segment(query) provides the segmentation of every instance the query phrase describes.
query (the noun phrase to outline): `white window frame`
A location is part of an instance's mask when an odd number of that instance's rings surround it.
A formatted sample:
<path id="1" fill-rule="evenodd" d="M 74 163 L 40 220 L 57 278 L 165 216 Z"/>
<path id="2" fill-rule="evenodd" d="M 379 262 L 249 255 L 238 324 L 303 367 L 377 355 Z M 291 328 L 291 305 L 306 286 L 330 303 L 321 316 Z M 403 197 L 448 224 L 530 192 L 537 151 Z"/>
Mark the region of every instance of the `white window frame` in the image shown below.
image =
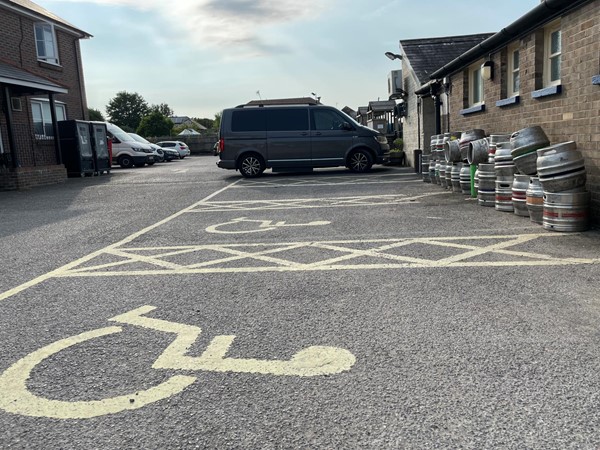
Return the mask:
<path id="1" fill-rule="evenodd" d="M 484 81 L 482 75 L 482 65 L 484 61 L 482 60 L 472 65 L 468 69 L 468 106 L 470 107 L 484 105 Z M 476 76 L 479 82 L 479 86 L 478 93 L 474 82 Z M 478 100 L 476 94 L 478 94 L 479 98 Z"/>
<path id="2" fill-rule="evenodd" d="M 55 29 L 52 24 L 45 22 L 38 22 L 34 24 L 34 37 L 36 46 L 37 58 L 40 61 L 55 65 L 59 65 L 58 49 L 57 44 Z M 43 40 L 38 39 L 38 29 L 43 33 Z M 40 52 L 40 44 L 44 44 L 43 52 Z"/>
<path id="3" fill-rule="evenodd" d="M 46 127 L 52 124 L 52 119 L 49 106 L 49 100 L 45 99 L 31 99 L 31 108 L 34 127 L 34 133 L 37 138 L 41 139 L 50 138 L 54 138 L 54 134 L 46 134 Z M 66 104 L 62 102 L 55 102 L 55 109 L 57 117 L 57 120 L 67 120 L 66 108 Z M 34 111 L 35 107 L 39 107 L 39 111 L 42 119 L 42 126 L 43 134 L 37 133 L 35 131 L 35 125 L 36 123 Z M 59 111 L 62 110 L 62 119 L 60 116 Z M 44 109 L 44 105 L 48 105 L 48 107 Z"/>
<path id="4" fill-rule="evenodd" d="M 520 94 L 520 45 L 517 43 L 509 46 L 508 49 L 507 82 L 507 93 L 509 98 L 516 96 Z M 515 80 L 518 76 L 519 80 L 519 86 L 515 90 Z M 518 66 L 515 68 L 515 53 L 517 54 L 518 62 Z"/>
<path id="5" fill-rule="evenodd" d="M 561 80 L 562 44 L 562 34 L 560 20 L 551 24 L 544 29 L 544 62 L 543 73 L 544 87 L 556 86 L 561 84 Z M 552 61 L 556 59 L 558 57 L 559 71 L 559 78 L 554 80 L 551 79 L 552 73 Z M 552 35 L 557 32 L 559 33 L 559 47 L 558 51 L 553 53 L 551 47 Z"/>

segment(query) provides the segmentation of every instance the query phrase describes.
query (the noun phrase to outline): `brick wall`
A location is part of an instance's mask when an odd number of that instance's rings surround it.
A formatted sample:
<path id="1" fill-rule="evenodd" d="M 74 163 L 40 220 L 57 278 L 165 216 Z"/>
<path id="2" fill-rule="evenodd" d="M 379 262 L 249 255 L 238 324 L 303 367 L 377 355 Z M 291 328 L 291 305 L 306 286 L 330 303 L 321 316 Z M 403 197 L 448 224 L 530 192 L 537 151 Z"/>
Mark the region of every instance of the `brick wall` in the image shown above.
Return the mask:
<path id="1" fill-rule="evenodd" d="M 87 119 L 88 117 L 78 36 L 57 27 L 55 29 L 59 59 L 59 66 L 37 60 L 34 30 L 35 19 L 21 15 L 9 10 L 1 9 L 0 14 L 0 59 L 34 74 L 50 80 L 68 89 L 68 94 L 55 94 L 54 100 L 65 104 L 68 119 Z M 7 134 L 7 118 L 0 108 L 0 131 L 4 152 L 0 162 L 0 190 L 21 188 L 25 188 L 36 182 L 43 184 L 55 182 L 56 178 L 67 177 L 62 165 L 57 166 L 56 152 L 53 139 L 37 139 L 33 131 L 33 122 L 30 102 L 32 98 L 48 99 L 47 93 L 21 97 L 22 111 L 12 111 L 13 126 L 16 150 L 16 169 L 8 171 L 7 162 L 12 162 L 6 157 L 10 151 Z M 0 89 L 0 102 L 4 103 L 4 90 Z M 18 88 L 11 88 L 14 96 L 18 96 Z"/>
<path id="2" fill-rule="evenodd" d="M 587 172 L 587 189 L 592 192 L 592 220 L 600 225 L 600 85 L 592 85 L 592 78 L 600 73 L 600 8 L 597 2 L 593 2 L 561 18 L 562 42 L 561 93 L 540 98 L 532 98 L 531 93 L 542 87 L 543 29 L 533 33 L 520 40 L 520 103 L 513 105 L 500 107 L 495 104 L 506 96 L 505 84 L 507 60 L 506 49 L 491 55 L 495 68 L 494 79 L 484 83 L 485 111 L 461 116 L 460 110 L 466 107 L 463 101 L 465 94 L 464 82 L 466 73 L 460 72 L 451 76 L 451 92 L 449 97 L 451 129 L 455 131 L 482 128 L 488 134 L 511 132 L 534 125 L 540 125 L 553 143 L 573 140 L 577 142 L 578 148 L 584 156 Z"/>

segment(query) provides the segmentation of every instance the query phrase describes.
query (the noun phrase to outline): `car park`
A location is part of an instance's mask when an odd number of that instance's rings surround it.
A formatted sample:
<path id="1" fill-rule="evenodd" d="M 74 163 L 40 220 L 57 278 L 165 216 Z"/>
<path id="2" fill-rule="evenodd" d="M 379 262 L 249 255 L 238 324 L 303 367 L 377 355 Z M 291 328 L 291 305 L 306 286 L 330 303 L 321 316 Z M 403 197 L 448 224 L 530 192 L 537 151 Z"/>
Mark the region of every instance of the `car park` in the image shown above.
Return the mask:
<path id="1" fill-rule="evenodd" d="M 219 159 L 217 166 L 224 169 L 239 170 L 244 177 L 258 177 L 269 167 L 275 172 L 306 170 L 321 167 L 347 166 L 351 171 L 360 173 L 368 171 L 373 164 L 382 164 L 386 162 L 389 145 L 385 136 L 377 131 L 359 124 L 349 116 L 335 108 L 324 105 L 313 99 L 281 99 L 262 102 L 255 101 L 248 104 L 223 110 L 219 135 Z"/>
<path id="2" fill-rule="evenodd" d="M 147 164 L 151 165 L 155 163 L 155 156 L 152 148 L 148 145 L 137 141 L 116 125 L 108 122 L 99 122 L 106 124 L 107 130 L 107 136 L 112 140 L 112 160 L 113 164 L 118 164 L 123 168 L 129 168 L 134 166 L 138 167 L 142 167 Z"/>
<path id="3" fill-rule="evenodd" d="M 150 146 L 155 152 L 158 158 L 158 162 L 169 161 L 179 157 L 178 152 L 168 149 L 164 149 L 156 144 L 152 143 L 143 137 L 135 133 L 128 133 L 132 138 L 141 143 L 144 143 Z"/>
<path id="4" fill-rule="evenodd" d="M 186 143 L 181 141 L 161 141 L 156 144 L 163 148 L 168 148 L 175 149 L 179 154 L 180 159 L 183 159 L 191 154 L 190 150 Z"/>

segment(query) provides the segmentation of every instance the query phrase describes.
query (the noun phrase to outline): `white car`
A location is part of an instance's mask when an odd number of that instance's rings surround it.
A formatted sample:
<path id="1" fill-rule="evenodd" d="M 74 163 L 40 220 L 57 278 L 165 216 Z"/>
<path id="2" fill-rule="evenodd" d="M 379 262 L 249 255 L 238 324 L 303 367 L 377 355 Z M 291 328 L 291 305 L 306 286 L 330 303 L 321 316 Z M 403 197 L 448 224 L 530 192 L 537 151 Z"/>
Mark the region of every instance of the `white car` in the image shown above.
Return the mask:
<path id="1" fill-rule="evenodd" d="M 186 143 L 181 141 L 161 141 L 156 144 L 163 148 L 172 148 L 178 151 L 180 159 L 182 159 L 191 154 L 190 150 Z"/>

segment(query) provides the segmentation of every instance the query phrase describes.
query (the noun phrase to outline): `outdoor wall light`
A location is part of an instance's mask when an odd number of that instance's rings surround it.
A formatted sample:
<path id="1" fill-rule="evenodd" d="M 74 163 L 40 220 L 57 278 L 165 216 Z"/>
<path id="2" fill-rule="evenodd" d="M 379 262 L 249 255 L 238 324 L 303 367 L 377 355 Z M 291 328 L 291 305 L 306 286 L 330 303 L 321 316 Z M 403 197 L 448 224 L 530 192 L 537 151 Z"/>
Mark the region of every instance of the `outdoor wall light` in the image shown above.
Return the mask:
<path id="1" fill-rule="evenodd" d="M 482 78 L 485 80 L 492 80 L 493 78 L 493 68 L 494 66 L 493 61 L 489 60 L 483 63 L 481 67 L 482 74 Z"/>
<path id="2" fill-rule="evenodd" d="M 397 59 L 401 60 L 403 59 L 402 55 L 397 54 L 390 52 L 385 52 L 385 56 L 391 60 L 393 60 Z"/>

